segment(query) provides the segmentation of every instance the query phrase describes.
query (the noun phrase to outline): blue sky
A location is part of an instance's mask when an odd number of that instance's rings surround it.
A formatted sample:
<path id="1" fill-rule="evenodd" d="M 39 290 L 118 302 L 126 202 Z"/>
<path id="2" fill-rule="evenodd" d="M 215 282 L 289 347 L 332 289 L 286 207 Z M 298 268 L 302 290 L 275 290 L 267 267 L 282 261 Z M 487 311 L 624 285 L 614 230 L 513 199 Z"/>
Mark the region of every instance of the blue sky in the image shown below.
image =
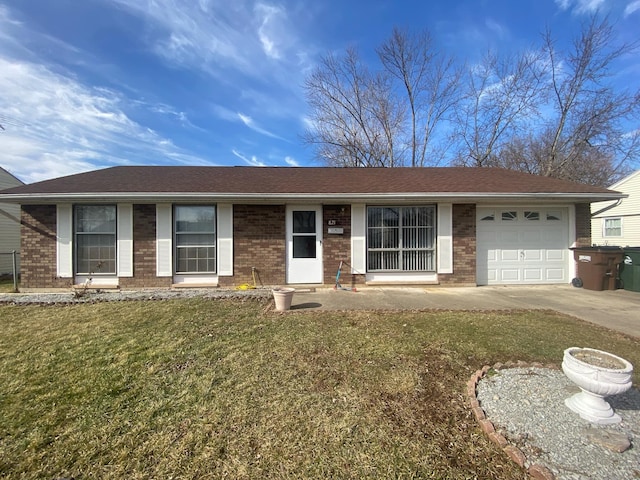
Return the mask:
<path id="1" fill-rule="evenodd" d="M 307 110 L 302 84 L 321 55 L 355 45 L 366 58 L 390 33 L 394 25 L 417 31 L 426 27 L 442 49 L 471 64 L 490 48 L 522 50 L 539 43 L 541 33 L 548 25 L 560 43 L 567 42 L 590 13 L 596 10 L 610 15 L 621 41 L 637 41 L 640 36 L 640 0 L 450 0 L 446 1 L 405 0 L 322 0 L 317 2 L 289 0 L 0 0 L 0 126 L 0 165 L 27 183 L 78 172 L 118 165 L 233 165 L 304 166 L 319 165 L 300 138 L 307 124 Z M 628 56 L 618 73 L 623 84 L 640 80 L 640 57 Z"/>

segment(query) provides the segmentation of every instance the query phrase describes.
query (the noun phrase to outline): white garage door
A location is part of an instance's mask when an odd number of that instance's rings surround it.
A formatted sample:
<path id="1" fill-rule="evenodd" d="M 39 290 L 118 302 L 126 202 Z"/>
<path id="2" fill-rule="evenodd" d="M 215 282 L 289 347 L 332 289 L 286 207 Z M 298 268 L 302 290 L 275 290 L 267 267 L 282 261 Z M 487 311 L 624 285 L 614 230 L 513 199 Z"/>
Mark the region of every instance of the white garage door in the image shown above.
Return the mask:
<path id="1" fill-rule="evenodd" d="M 531 207 L 521 208 L 490 208 L 478 207 L 477 212 L 477 283 L 481 285 L 502 284 L 542 284 L 567 283 L 570 252 L 569 247 L 568 211 L 566 208 Z"/>

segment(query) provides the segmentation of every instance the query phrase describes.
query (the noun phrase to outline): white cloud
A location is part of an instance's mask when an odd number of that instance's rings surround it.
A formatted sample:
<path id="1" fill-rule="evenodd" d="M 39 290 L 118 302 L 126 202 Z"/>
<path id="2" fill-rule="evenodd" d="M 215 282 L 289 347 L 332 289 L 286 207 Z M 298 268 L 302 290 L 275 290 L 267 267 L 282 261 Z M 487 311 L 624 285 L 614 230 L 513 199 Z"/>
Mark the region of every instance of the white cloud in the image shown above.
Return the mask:
<path id="1" fill-rule="evenodd" d="M 225 4 L 224 9 L 214 12 L 215 6 L 207 2 L 177 2 L 173 0 L 162 0 L 133 2 L 128 0 L 103 0 L 107 3 L 115 3 L 124 10 L 144 20 L 150 30 L 148 36 L 149 45 L 156 54 L 172 63 L 184 66 L 196 66 L 207 69 L 214 59 L 220 65 L 233 67 L 242 70 L 249 70 L 251 65 L 247 58 L 245 48 L 247 43 L 241 27 L 244 20 L 239 2 L 232 2 Z"/>
<path id="2" fill-rule="evenodd" d="M 1 158 L 3 166 L 27 183 L 115 164 L 161 162 L 173 161 L 194 164 L 207 164 L 204 160 L 188 154 L 153 130 L 137 123 L 127 116 L 122 107 L 127 102 L 119 92 L 103 88 L 87 87 L 73 78 L 54 72 L 44 65 L 18 61 L 5 57 L 0 49 L 0 92 L 0 110 L 6 116 L 16 120 L 14 125 L 6 125 L 6 130 L 0 133 L 3 154 Z"/>
<path id="3" fill-rule="evenodd" d="M 269 57 L 278 60 L 282 57 L 278 47 L 283 34 L 286 30 L 286 13 L 282 8 L 261 3 L 255 5 L 254 11 L 260 24 L 257 33 L 263 48 L 265 54 Z"/>
<path id="4" fill-rule="evenodd" d="M 180 2 L 173 0 L 138 1 L 122 0 L 102 0 L 109 3 L 115 3 L 122 9 L 144 20 L 149 27 L 148 44 L 155 54 L 178 66 L 202 70 L 219 79 L 230 80 L 224 72 L 230 70 L 257 77 L 269 77 L 284 80 L 290 59 L 306 58 L 299 55 L 302 45 L 296 41 L 295 29 L 283 7 L 253 0 L 236 0 L 232 2 L 212 2 L 208 1 L 190 2 Z M 284 61 L 283 65 L 277 66 L 280 60 Z"/>
<path id="5" fill-rule="evenodd" d="M 640 0 L 635 0 L 627 5 L 624 11 L 624 16 L 626 17 L 634 13 L 635 12 L 640 10 Z"/>
<path id="6" fill-rule="evenodd" d="M 498 37 L 498 38 L 503 39 L 509 36 L 509 30 L 503 25 L 499 23 L 492 19 L 489 18 L 485 20 L 485 24 L 489 30 L 493 31 Z"/>
<path id="7" fill-rule="evenodd" d="M 251 156 L 250 158 L 246 156 L 234 149 L 232 149 L 232 154 L 234 155 L 246 163 L 251 166 L 256 166 L 261 167 L 266 166 L 266 164 L 258 159 L 255 155 Z"/>
<path id="8" fill-rule="evenodd" d="M 289 156 L 286 156 L 285 159 L 286 164 L 290 166 L 295 167 L 299 166 L 299 163 L 293 158 Z"/>
<path id="9" fill-rule="evenodd" d="M 214 104 L 211 108 L 214 115 L 223 120 L 234 122 L 238 120 L 238 113 L 230 109 L 223 106 Z"/>
<path id="10" fill-rule="evenodd" d="M 601 9 L 602 6 L 605 5 L 605 0 L 555 0 L 555 2 L 561 10 L 567 10 L 573 8 L 573 11 L 578 14 L 588 14 L 593 13 Z"/>
<path id="11" fill-rule="evenodd" d="M 256 124 L 254 120 L 250 117 L 239 112 L 237 114 L 241 121 L 249 128 L 263 135 L 278 139 L 285 140 L 283 138 L 276 135 L 263 128 Z"/>

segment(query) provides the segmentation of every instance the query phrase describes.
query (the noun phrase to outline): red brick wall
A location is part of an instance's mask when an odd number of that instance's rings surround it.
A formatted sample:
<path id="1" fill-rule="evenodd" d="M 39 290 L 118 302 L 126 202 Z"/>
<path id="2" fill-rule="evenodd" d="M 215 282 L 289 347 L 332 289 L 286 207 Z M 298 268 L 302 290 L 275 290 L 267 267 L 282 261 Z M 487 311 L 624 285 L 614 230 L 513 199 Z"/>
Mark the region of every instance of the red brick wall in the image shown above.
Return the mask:
<path id="1" fill-rule="evenodd" d="M 357 285 L 364 284 L 365 279 L 364 275 L 351 275 L 351 270 L 349 265 L 351 261 L 351 210 L 350 205 L 325 205 L 323 208 L 323 255 L 324 283 L 327 285 L 335 285 L 337 271 L 342 260 L 346 263 L 341 270 L 340 282 L 343 287 L 348 288 L 352 288 Z M 327 230 L 331 227 L 343 228 L 343 234 L 329 234 Z M 334 221 L 335 225 L 329 225 L 329 221 Z"/>
<path id="2" fill-rule="evenodd" d="M 259 281 L 266 285 L 285 284 L 286 250 L 285 205 L 234 205 L 234 277 L 219 277 L 221 286 L 232 286 L 252 282 L 252 266 L 256 269 Z M 70 287 L 72 280 L 56 278 L 56 205 L 41 205 L 36 206 L 22 206 L 22 253 L 21 258 L 22 286 L 26 288 L 53 288 Z M 156 277 L 156 252 L 155 248 L 156 220 L 155 205 L 134 205 L 134 278 L 120 278 L 120 285 L 124 288 L 169 287 L 172 281 L 170 277 Z M 475 204 L 453 205 L 453 220 L 454 274 L 439 275 L 440 284 L 475 284 L 476 270 Z M 323 259 L 325 284 L 333 286 L 340 259 L 350 263 L 351 251 L 351 210 L 349 205 L 328 205 L 323 207 Z M 576 207 L 576 232 L 578 241 L 590 243 L 590 229 L 589 204 L 583 204 Z M 348 265 L 342 269 L 341 284 L 347 288 L 364 282 L 364 275 L 350 275 Z M 329 220 L 335 220 L 335 226 L 343 228 L 343 235 L 328 234 Z"/>
<path id="3" fill-rule="evenodd" d="M 439 274 L 438 279 L 441 285 L 453 285 L 476 284 L 476 208 L 475 204 L 454 204 L 452 217 L 453 225 L 453 274 Z"/>
<path id="4" fill-rule="evenodd" d="M 277 285 L 285 283 L 286 246 L 286 232 L 285 223 L 286 211 L 284 205 L 234 205 L 233 210 L 234 236 L 234 277 L 219 277 L 220 286 L 230 286 L 253 282 L 252 277 L 252 267 L 255 267 L 259 285 L 261 280 L 264 285 Z"/>
<path id="5" fill-rule="evenodd" d="M 591 221 L 590 204 L 578 204 L 575 206 L 576 224 L 576 246 L 580 246 L 582 247 L 591 245 Z"/>
<path id="6" fill-rule="evenodd" d="M 21 288 L 67 288 L 72 286 L 72 278 L 57 278 L 56 217 L 56 205 L 23 205 L 21 209 Z"/>
<path id="7" fill-rule="evenodd" d="M 122 288 L 147 288 L 170 287 L 172 283 L 172 277 L 156 277 L 156 208 L 155 204 L 137 204 L 133 206 L 133 249 L 134 277 L 120 277 L 119 283 Z"/>

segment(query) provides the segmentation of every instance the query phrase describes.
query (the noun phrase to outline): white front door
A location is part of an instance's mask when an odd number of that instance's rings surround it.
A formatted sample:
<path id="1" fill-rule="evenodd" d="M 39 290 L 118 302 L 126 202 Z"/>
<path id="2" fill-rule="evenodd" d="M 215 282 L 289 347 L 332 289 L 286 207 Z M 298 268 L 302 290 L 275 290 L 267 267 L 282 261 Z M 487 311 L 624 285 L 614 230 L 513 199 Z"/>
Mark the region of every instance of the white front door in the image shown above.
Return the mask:
<path id="1" fill-rule="evenodd" d="M 286 228 L 287 240 L 287 257 L 286 280 L 288 284 L 315 283 L 323 283 L 322 246 L 322 206 L 287 206 Z"/>

